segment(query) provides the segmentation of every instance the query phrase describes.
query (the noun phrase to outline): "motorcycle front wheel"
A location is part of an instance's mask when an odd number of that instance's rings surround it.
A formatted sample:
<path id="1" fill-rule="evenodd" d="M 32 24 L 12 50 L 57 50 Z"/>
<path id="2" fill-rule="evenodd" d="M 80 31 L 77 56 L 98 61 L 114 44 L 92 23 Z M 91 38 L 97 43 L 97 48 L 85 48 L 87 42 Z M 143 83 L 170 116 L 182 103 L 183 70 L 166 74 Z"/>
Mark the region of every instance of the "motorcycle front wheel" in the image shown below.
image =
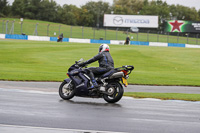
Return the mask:
<path id="1" fill-rule="evenodd" d="M 106 88 L 106 92 L 108 93 L 103 95 L 104 100 L 108 102 L 109 103 L 113 103 L 117 102 L 122 98 L 124 91 L 123 87 L 122 86 L 119 82 L 112 82 L 108 84 Z"/>
<path id="2" fill-rule="evenodd" d="M 68 100 L 74 97 L 75 93 L 74 85 L 73 82 L 70 81 L 70 82 L 63 81 L 60 86 L 59 89 L 59 94 L 62 99 L 67 100 Z"/>

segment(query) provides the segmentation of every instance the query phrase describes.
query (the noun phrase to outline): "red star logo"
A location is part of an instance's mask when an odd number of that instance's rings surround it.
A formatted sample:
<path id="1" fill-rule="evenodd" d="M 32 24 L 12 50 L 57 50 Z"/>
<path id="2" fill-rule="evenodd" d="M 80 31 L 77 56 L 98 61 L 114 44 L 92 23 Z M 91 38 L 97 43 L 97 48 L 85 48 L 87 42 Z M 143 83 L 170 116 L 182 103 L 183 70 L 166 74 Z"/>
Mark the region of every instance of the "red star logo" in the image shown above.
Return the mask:
<path id="1" fill-rule="evenodd" d="M 180 26 L 185 23 L 181 22 L 179 23 L 176 19 L 175 22 L 169 22 L 170 26 L 171 24 L 173 28 L 172 28 L 171 32 L 172 32 L 177 29 L 180 33 L 181 31 L 180 30 Z"/>

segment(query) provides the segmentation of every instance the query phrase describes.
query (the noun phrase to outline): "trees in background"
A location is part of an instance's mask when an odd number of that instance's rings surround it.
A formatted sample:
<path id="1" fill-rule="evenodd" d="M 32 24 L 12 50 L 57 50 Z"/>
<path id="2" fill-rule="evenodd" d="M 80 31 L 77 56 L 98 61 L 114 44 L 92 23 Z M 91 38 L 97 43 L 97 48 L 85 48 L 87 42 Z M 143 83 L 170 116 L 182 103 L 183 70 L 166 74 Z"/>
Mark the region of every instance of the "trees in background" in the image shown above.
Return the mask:
<path id="1" fill-rule="evenodd" d="M 111 6 L 110 8 L 109 3 L 100 1 L 98 2 L 89 2 L 82 6 L 81 8 L 82 12 L 81 12 L 79 24 L 81 25 L 88 26 L 92 26 L 96 27 L 95 26 L 99 27 L 103 26 L 103 18 L 104 14 L 109 13 L 110 15 L 111 10 Z"/>
<path id="2" fill-rule="evenodd" d="M 25 8 L 24 0 L 15 0 L 12 5 L 11 10 L 12 8 L 12 15 L 18 17 L 26 17 L 24 16 Z"/>
<path id="3" fill-rule="evenodd" d="M 174 15 L 177 19 L 182 20 L 182 19 L 196 21 L 194 20 L 199 21 L 200 21 L 200 17 L 196 9 L 195 8 L 191 8 L 180 5 L 176 5 L 176 6 L 174 5 L 170 5 L 172 6 L 169 6 L 170 11 L 173 17 Z"/>
<path id="4" fill-rule="evenodd" d="M 36 17 L 36 19 L 43 20 L 47 21 L 56 22 L 58 16 L 57 13 L 58 6 L 56 2 L 52 0 L 48 1 L 50 0 L 42 0 L 40 3 L 38 10 Z"/>
<path id="5" fill-rule="evenodd" d="M 8 4 L 7 0 L 0 0 L 0 17 L 4 17 L 9 15 L 10 11 L 10 6 Z"/>
<path id="6" fill-rule="evenodd" d="M 113 5 L 113 9 L 115 14 L 121 14 L 134 15 L 139 14 L 139 13 L 142 9 L 144 4 L 142 0 L 114 0 L 113 3 L 114 1 Z"/>
<path id="7" fill-rule="evenodd" d="M 59 6 L 57 12 L 57 17 L 58 15 L 57 21 L 63 23 L 63 24 L 74 25 L 78 25 L 79 14 L 81 9 L 80 9 L 74 5 L 69 5 L 65 4 L 65 5 L 62 6 L 64 7 Z"/>
<path id="8" fill-rule="evenodd" d="M 168 18 L 170 14 L 169 5 L 167 5 L 167 3 L 160 0 L 149 2 L 146 0 L 144 2 L 144 4 L 141 11 L 140 12 L 141 15 L 157 15 L 161 18 Z"/>
<path id="9" fill-rule="evenodd" d="M 48 0 L 15 0 L 12 5 L 12 14 L 13 16 L 26 18 L 33 19 L 37 19 L 49 21 L 55 21 L 57 16 L 56 13 L 57 7 L 57 3 L 55 1 L 51 0 L 50 1 Z"/>
<path id="10" fill-rule="evenodd" d="M 134 15 L 158 15 L 161 23 L 165 19 L 172 19 L 185 20 L 200 21 L 200 9 L 198 12 L 195 8 L 191 8 L 180 5 L 168 5 L 165 1 L 161 0 L 147 1 L 149 0 L 113 0 L 113 6 L 109 5 L 109 3 L 101 1 L 97 2 L 93 2 L 91 1 L 80 7 L 80 8 L 74 5 L 68 5 L 66 4 L 62 6 L 58 5 L 54 0 L 14 0 L 13 4 L 10 6 L 6 0 L 0 0 L 0 17 L 8 17 L 6 16 L 15 17 L 20 17 L 32 19 L 36 19 L 54 22 L 57 22 L 70 25 L 76 25 L 96 27 L 103 27 L 103 17 L 105 13 L 110 15 L 111 11 L 115 14 Z"/>

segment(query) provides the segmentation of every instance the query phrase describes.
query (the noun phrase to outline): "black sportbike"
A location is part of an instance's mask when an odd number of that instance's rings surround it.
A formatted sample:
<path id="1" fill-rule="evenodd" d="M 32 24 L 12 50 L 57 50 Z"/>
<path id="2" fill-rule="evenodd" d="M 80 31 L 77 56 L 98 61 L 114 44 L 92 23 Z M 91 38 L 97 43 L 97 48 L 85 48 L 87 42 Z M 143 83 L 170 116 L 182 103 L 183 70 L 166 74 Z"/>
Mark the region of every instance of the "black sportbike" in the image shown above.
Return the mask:
<path id="1" fill-rule="evenodd" d="M 133 66 L 129 65 L 124 66 L 117 68 L 114 69 L 101 75 L 95 75 L 95 78 L 100 87 L 98 88 L 100 89 L 90 89 L 92 85 L 92 83 L 88 75 L 87 74 L 86 68 L 81 67 L 79 64 L 85 60 L 81 59 L 80 60 L 75 62 L 68 70 L 67 74 L 69 78 L 65 79 L 62 83 L 59 88 L 59 94 L 62 99 L 67 100 L 71 99 L 75 96 L 85 97 L 98 98 L 102 98 L 109 103 L 113 103 L 117 102 L 122 98 L 124 91 L 122 84 L 126 87 L 128 85 L 127 80 L 129 77 L 129 75 L 134 68 Z"/>

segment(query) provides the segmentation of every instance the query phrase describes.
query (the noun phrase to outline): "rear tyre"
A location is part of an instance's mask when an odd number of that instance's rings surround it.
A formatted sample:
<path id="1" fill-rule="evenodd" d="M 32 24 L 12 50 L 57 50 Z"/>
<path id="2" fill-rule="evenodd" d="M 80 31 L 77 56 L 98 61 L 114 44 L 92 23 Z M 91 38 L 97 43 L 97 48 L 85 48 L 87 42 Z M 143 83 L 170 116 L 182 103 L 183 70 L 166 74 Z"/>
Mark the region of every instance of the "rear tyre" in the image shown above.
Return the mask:
<path id="1" fill-rule="evenodd" d="M 63 81 L 59 88 L 59 94 L 62 99 L 67 100 L 68 100 L 74 97 L 75 93 L 75 89 L 73 88 L 75 88 L 73 83 L 71 81 L 69 82 Z"/>
<path id="2" fill-rule="evenodd" d="M 103 95 L 104 100 L 108 102 L 109 103 L 113 103 L 117 102 L 122 98 L 124 91 L 123 87 L 122 86 L 119 82 L 113 82 L 109 83 L 106 87 L 106 92 L 108 93 Z"/>

